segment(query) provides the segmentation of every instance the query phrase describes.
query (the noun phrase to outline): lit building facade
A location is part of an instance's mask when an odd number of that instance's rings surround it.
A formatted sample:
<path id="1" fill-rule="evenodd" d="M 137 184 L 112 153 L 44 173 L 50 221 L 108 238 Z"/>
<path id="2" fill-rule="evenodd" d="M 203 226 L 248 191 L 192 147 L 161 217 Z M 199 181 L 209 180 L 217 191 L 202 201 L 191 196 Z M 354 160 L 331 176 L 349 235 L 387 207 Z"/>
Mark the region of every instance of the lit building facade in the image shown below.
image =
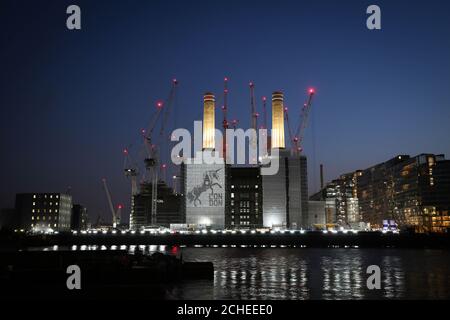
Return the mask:
<path id="1" fill-rule="evenodd" d="M 227 182 L 225 226 L 232 229 L 237 228 L 245 229 L 250 228 L 259 228 L 263 226 L 262 203 L 262 181 L 259 167 L 227 167 Z"/>
<path id="2" fill-rule="evenodd" d="M 345 174 L 327 184 L 323 189 L 316 194 L 310 197 L 310 200 L 325 201 L 326 220 L 326 224 L 331 227 L 355 228 L 359 227 L 361 220 L 359 209 L 359 203 L 357 193 L 357 179 L 361 172 L 362 171 L 357 171 Z"/>
<path id="3" fill-rule="evenodd" d="M 305 156 L 291 156 L 290 151 L 286 150 L 279 150 L 279 171 L 274 175 L 262 175 L 263 197 L 263 225 L 270 228 L 277 227 L 289 227 L 294 229 L 301 228 L 306 228 L 308 224 L 308 196 L 307 173 L 307 160 Z"/>
<path id="4" fill-rule="evenodd" d="M 383 228 L 383 220 L 393 220 L 401 228 L 412 228 L 420 232 L 442 232 L 450 228 L 450 160 L 445 160 L 444 155 L 422 154 L 415 157 L 411 157 L 407 155 L 400 155 L 383 163 L 374 166 L 363 171 L 357 180 L 359 206 L 362 217 L 365 222 L 370 222 L 373 227 Z"/>
<path id="5" fill-rule="evenodd" d="M 215 96 L 211 93 L 205 93 L 204 98 L 203 122 L 203 128 L 202 132 L 203 142 L 203 150 L 211 150 L 215 149 Z"/>
<path id="6" fill-rule="evenodd" d="M 16 194 L 16 204 L 15 208 L 16 212 L 20 217 L 20 228 L 25 230 L 40 231 L 69 231 L 71 227 L 72 197 L 73 196 L 59 193 L 26 193 L 24 194 Z"/>
<path id="7" fill-rule="evenodd" d="M 285 147 L 284 119 L 284 97 L 282 92 L 274 92 L 272 95 L 272 117 L 271 148 L 280 149 L 284 149 Z"/>
<path id="8" fill-rule="evenodd" d="M 184 211 L 186 219 L 186 224 L 190 225 L 194 225 L 198 228 L 210 228 L 223 229 L 225 226 L 225 192 L 226 188 L 225 177 L 225 164 L 199 164 L 189 163 L 187 164 L 182 164 L 182 168 L 181 172 L 183 177 Z"/>

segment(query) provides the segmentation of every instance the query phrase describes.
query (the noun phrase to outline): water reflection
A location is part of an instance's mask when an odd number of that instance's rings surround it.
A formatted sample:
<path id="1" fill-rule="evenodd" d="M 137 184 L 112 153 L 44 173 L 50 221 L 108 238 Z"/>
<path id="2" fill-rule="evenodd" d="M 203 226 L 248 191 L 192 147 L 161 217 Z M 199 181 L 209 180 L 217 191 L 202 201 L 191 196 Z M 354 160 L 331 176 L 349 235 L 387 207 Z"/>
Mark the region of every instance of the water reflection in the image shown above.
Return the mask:
<path id="1" fill-rule="evenodd" d="M 198 299 L 365 299 L 450 299 L 450 277 L 447 273 L 446 267 L 450 261 L 449 251 L 429 250 L 359 249 L 328 249 L 260 248 L 237 249 L 229 248 L 184 248 L 183 259 L 190 261 L 213 261 L 215 268 L 214 283 L 203 282 L 202 286 L 207 290 L 204 295 L 199 294 Z M 374 264 L 380 266 L 382 273 L 382 290 L 369 290 L 366 285 L 367 278 L 371 275 L 366 273 L 367 267 Z M 192 283 L 186 283 L 176 288 L 174 298 L 188 298 Z M 195 283 L 196 289 L 200 284 Z"/>
<path id="2" fill-rule="evenodd" d="M 133 255 L 138 250 L 146 255 L 158 252 L 180 256 L 186 261 L 210 261 L 214 263 L 214 281 L 191 281 L 170 287 L 167 291 L 167 299 L 287 299 L 291 300 L 312 299 L 450 299 L 450 276 L 447 271 L 450 260 L 450 252 L 438 250 L 359 249 L 353 248 L 308 249 L 304 248 L 238 247 L 233 246 L 186 248 L 150 245 L 110 246 L 82 245 L 83 246 L 60 247 L 56 246 L 43 248 L 38 250 L 126 250 Z M 379 265 L 382 273 L 382 290 L 368 290 L 366 282 L 369 275 L 365 272 L 370 265 Z"/>

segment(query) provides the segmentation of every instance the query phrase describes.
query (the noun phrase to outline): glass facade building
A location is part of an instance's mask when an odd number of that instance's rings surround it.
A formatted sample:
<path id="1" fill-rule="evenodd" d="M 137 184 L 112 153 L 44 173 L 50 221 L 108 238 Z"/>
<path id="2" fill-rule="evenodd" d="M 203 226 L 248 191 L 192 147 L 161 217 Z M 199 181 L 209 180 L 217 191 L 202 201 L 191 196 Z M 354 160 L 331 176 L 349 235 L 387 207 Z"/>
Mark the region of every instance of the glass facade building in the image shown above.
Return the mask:
<path id="1" fill-rule="evenodd" d="M 383 220 L 394 220 L 400 228 L 411 228 L 419 232 L 442 232 L 450 228 L 450 161 L 445 159 L 443 155 L 423 154 L 416 156 L 400 155 L 388 161 L 363 170 L 357 181 L 360 211 L 364 221 L 371 223 L 372 227 L 382 228 Z"/>

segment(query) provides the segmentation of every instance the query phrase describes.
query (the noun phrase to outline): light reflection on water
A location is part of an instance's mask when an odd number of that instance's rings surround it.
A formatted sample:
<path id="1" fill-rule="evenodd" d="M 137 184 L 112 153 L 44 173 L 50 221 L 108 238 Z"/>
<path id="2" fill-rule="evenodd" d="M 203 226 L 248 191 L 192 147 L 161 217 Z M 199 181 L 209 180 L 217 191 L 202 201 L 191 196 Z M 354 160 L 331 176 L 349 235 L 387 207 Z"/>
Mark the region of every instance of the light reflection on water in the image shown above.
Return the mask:
<path id="1" fill-rule="evenodd" d="M 449 251 L 431 250 L 362 249 L 338 249 L 250 248 L 246 249 L 220 248 L 184 248 L 182 252 L 184 261 L 213 261 L 215 269 L 214 281 L 188 282 L 173 289 L 170 293 L 171 298 L 182 299 L 349 299 L 450 299 L 450 277 L 447 272 L 450 261 Z M 369 275 L 366 271 L 369 265 L 379 265 L 382 273 L 382 290 L 368 290 L 366 284 Z"/>
<path id="2" fill-rule="evenodd" d="M 450 260 L 450 252 L 442 250 L 416 250 L 333 248 L 326 249 L 300 248 L 235 248 L 231 247 L 213 248 L 184 248 L 152 245 L 142 246 L 97 246 L 47 247 L 42 250 L 126 250 L 133 254 L 137 249 L 146 254 L 160 252 L 180 256 L 186 261 L 211 261 L 214 265 L 214 281 L 188 281 L 168 288 L 167 299 L 279 299 L 293 300 L 314 299 L 450 299 L 450 276 L 447 271 Z M 368 290 L 366 284 L 369 275 L 365 271 L 369 265 L 379 265 L 382 273 L 382 290 Z"/>

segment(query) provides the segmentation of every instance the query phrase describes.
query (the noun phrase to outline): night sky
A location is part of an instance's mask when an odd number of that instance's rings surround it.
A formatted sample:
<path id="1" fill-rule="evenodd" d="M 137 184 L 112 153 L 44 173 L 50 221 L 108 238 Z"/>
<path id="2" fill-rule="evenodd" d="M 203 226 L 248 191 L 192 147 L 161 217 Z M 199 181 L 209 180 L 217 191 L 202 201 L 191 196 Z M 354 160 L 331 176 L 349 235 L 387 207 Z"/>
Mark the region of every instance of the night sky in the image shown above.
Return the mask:
<path id="1" fill-rule="evenodd" d="M 250 103 L 248 81 L 254 81 L 259 113 L 261 109 L 260 98 L 278 90 L 283 90 L 293 124 L 297 126 L 300 107 L 306 98 L 306 89 L 312 85 L 317 91 L 303 146 L 308 157 L 310 194 L 318 189 L 319 163 L 324 163 L 327 182 L 345 172 L 368 167 L 391 158 L 398 154 L 443 153 L 450 157 L 450 3 L 446 1 L 252 1 L 247 0 L 219 1 L 47 1 L 0 0 L 0 90 L 1 122 L 0 126 L 1 160 L 0 207 L 13 207 L 15 192 L 65 192 L 70 185 L 74 202 L 86 205 L 93 222 L 99 213 L 109 221 L 110 217 L 101 179 L 107 177 L 114 202 L 126 204 L 125 216 L 128 221 L 130 186 L 123 174 L 123 148 L 129 146 L 136 155 L 139 150 L 139 131 L 148 125 L 156 101 L 167 97 L 173 77 L 179 80 L 178 100 L 169 126 L 193 129 L 193 120 L 201 120 L 202 93 L 210 91 L 221 94 L 224 76 L 229 77 L 229 119 L 238 118 L 243 129 L 250 126 Z M 69 31 L 66 27 L 66 7 L 71 4 L 80 5 L 82 12 L 82 31 Z M 382 9 L 382 31 L 369 31 L 366 27 L 366 7 L 377 3 Z M 215 122 L 220 125 L 221 115 L 218 107 Z"/>

